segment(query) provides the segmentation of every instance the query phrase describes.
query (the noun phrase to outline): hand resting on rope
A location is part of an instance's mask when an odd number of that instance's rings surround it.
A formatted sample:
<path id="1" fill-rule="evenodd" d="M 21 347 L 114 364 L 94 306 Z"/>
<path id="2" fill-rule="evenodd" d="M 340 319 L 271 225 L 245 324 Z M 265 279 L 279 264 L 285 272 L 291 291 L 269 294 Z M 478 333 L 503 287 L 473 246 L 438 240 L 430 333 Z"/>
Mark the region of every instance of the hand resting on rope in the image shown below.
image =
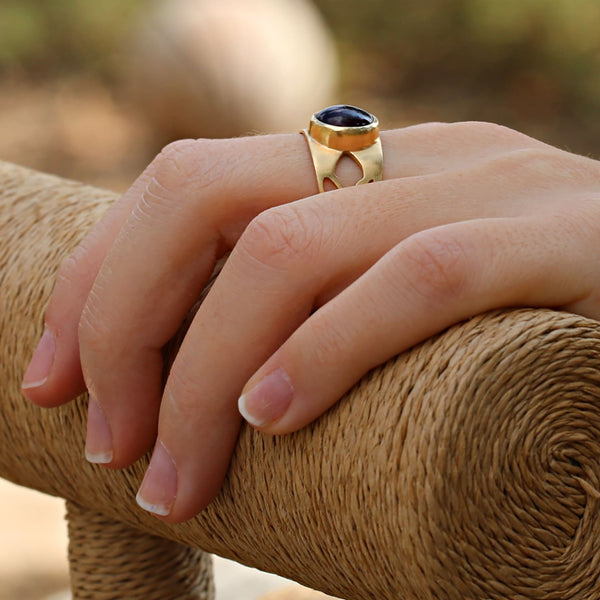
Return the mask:
<path id="1" fill-rule="evenodd" d="M 432 123 L 383 132 L 383 181 L 353 187 L 360 174 L 349 158 L 340 161 L 338 175 L 345 187 L 319 193 L 306 141 L 298 134 L 219 140 L 184 140 L 167 146 L 61 266 L 45 317 L 46 329 L 24 378 L 24 393 L 36 404 L 53 408 L 89 390 L 87 458 L 113 468 L 125 467 L 154 447 L 152 460 L 137 498 L 143 507 L 171 523 L 188 519 L 204 508 L 217 493 L 225 475 L 243 415 L 250 424 L 269 434 L 286 434 L 307 425 L 330 407 L 368 370 L 456 322 L 490 309 L 513 306 L 557 307 L 600 320 L 600 162 L 568 153 L 498 125 L 474 122 L 451 124 Z M 228 261 L 193 320 L 164 385 L 162 349 L 175 334 L 209 278 L 218 259 L 230 251 Z"/>

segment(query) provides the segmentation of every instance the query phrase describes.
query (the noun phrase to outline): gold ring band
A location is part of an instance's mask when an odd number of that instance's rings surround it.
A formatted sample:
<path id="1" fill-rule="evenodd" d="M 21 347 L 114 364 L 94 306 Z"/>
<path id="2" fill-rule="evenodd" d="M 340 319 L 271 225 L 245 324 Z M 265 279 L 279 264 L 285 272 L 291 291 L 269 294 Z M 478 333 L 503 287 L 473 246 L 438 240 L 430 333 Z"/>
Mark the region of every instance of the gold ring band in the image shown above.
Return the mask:
<path id="1" fill-rule="evenodd" d="M 338 188 L 342 187 L 335 173 L 338 162 L 343 155 L 349 155 L 361 167 L 363 175 L 356 185 L 382 180 L 383 154 L 379 133 L 379 123 L 377 117 L 362 109 L 348 105 L 334 105 L 316 113 L 311 117 L 309 128 L 301 131 L 307 141 L 316 175 L 319 192 L 324 192 L 324 180 L 329 180 Z"/>

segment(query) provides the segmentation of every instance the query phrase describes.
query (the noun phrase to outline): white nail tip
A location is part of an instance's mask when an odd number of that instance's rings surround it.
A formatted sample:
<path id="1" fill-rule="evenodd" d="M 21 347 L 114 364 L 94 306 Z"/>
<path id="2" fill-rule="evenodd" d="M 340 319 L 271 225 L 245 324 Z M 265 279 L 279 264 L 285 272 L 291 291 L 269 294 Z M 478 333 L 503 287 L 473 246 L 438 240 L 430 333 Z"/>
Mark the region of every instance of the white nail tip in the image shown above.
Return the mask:
<path id="1" fill-rule="evenodd" d="M 262 421 L 253 416 L 247 409 L 246 404 L 246 394 L 242 394 L 238 400 L 238 409 L 243 418 L 251 425 L 257 427 L 264 425 L 264 421 Z"/>
<path id="2" fill-rule="evenodd" d="M 94 464 L 108 464 L 112 462 L 113 458 L 113 452 L 93 453 L 89 452 L 86 448 L 85 452 L 85 456 L 87 461 Z"/>
<path id="3" fill-rule="evenodd" d="M 23 390 L 27 390 L 36 388 L 40 387 L 45 384 L 48 380 L 48 377 L 43 378 L 43 379 L 25 384 L 22 384 L 21 389 Z"/>
<path id="4" fill-rule="evenodd" d="M 170 513 L 170 509 L 164 506 L 160 505 L 152 504 L 145 501 L 139 491 L 136 497 L 136 501 L 139 506 L 146 511 L 155 514 L 159 516 L 166 516 Z"/>

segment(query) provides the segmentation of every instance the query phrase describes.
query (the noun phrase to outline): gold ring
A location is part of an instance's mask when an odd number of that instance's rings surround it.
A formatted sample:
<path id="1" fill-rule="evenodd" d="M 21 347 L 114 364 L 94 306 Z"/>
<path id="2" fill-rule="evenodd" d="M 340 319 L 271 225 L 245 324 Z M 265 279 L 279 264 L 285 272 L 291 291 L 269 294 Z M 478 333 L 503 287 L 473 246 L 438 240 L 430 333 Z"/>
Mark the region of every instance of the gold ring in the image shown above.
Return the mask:
<path id="1" fill-rule="evenodd" d="M 382 180 L 383 155 L 381 141 L 379 137 L 379 122 L 375 116 L 363 109 L 348 105 L 334 105 L 315 113 L 311 118 L 309 127 L 301 132 L 306 138 L 317 178 L 319 192 L 324 192 L 324 180 L 330 180 L 338 189 L 342 186 L 335 172 L 338 162 L 343 155 L 348 155 L 361 167 L 363 177 L 355 184 L 358 185 Z"/>

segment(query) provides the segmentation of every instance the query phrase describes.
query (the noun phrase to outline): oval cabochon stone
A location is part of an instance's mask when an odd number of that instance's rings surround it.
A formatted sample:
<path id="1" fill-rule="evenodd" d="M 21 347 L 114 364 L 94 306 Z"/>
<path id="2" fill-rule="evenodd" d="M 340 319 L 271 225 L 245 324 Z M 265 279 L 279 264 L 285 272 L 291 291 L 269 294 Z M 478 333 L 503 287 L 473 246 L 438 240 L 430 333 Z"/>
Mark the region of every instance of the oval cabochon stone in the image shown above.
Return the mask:
<path id="1" fill-rule="evenodd" d="M 349 105 L 334 105 L 322 110 L 315 115 L 317 120 L 328 125 L 343 127 L 363 127 L 372 124 L 375 120 L 373 115 L 363 109 Z"/>

